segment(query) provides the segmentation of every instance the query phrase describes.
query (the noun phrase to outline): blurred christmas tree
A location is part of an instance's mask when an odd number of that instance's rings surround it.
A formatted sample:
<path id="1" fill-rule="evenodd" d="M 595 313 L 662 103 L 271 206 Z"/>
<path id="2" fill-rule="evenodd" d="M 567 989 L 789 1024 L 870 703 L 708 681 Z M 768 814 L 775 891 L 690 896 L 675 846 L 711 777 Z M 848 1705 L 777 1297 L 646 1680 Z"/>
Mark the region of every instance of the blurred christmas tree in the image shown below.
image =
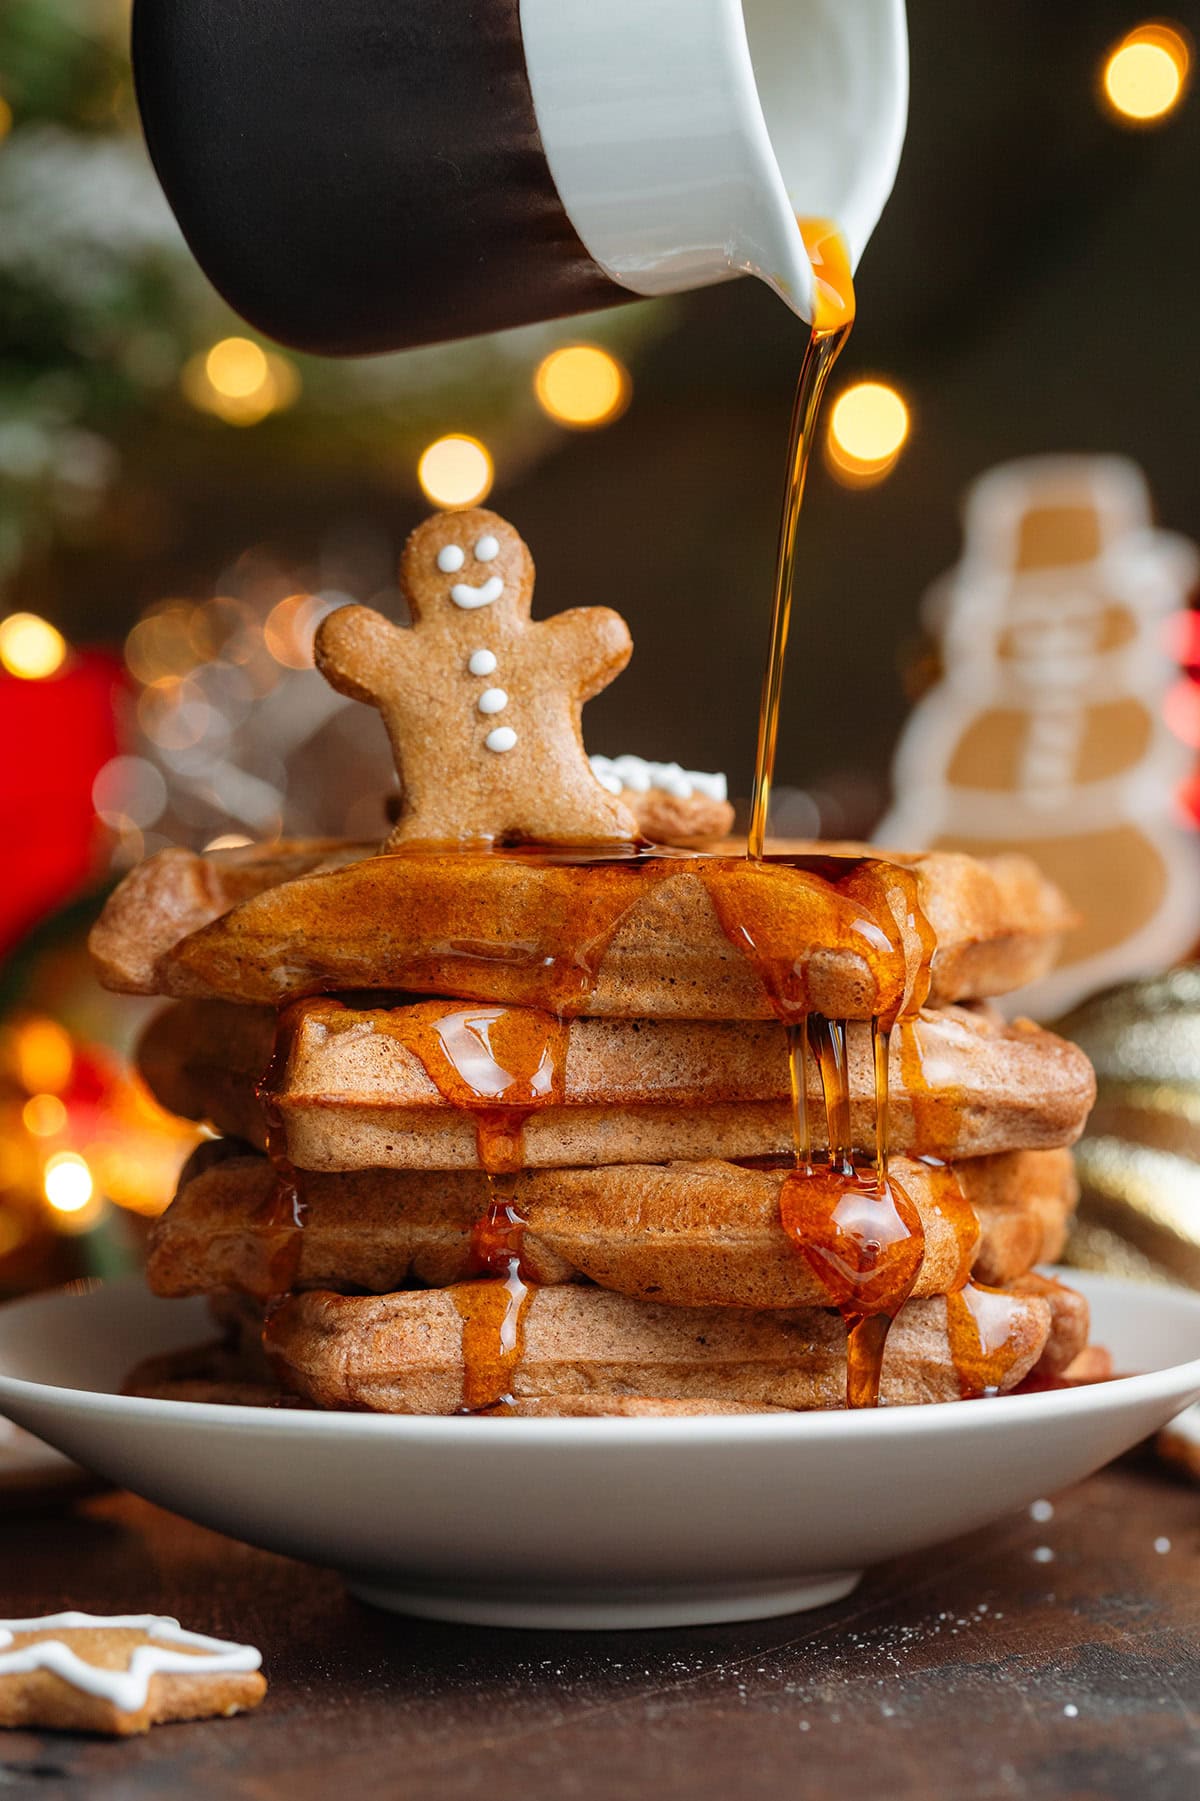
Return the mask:
<path id="1" fill-rule="evenodd" d="M 11 581 L 39 553 L 101 539 L 133 492 L 140 517 L 153 516 L 156 487 L 176 492 L 193 469 L 211 479 L 217 461 L 231 487 L 264 468 L 321 476 L 360 469 L 414 493 L 419 453 L 449 429 L 479 437 L 508 478 L 562 436 L 534 394 L 533 371 L 555 346 L 583 338 L 631 349 L 661 315 L 640 307 L 362 363 L 325 362 L 279 353 L 257 342 L 210 288 L 190 257 L 155 180 L 137 126 L 127 55 L 128 0 L 4 0 L 0 21 L 0 581 Z"/>

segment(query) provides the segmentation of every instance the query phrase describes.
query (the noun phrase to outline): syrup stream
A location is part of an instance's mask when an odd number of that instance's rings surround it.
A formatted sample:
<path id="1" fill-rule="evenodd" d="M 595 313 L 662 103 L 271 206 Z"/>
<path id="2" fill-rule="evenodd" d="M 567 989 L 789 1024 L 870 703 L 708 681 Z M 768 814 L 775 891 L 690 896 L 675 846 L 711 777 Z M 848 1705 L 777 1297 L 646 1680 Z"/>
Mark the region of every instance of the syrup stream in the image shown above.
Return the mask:
<path id="1" fill-rule="evenodd" d="M 801 367 L 789 430 L 787 480 L 778 539 L 768 654 L 761 694 L 755 776 L 748 833 L 748 853 L 759 860 L 764 854 L 771 784 L 773 778 L 787 644 L 792 610 L 798 523 L 820 406 L 830 372 L 848 336 L 854 319 L 854 298 L 848 251 L 836 227 L 829 221 L 800 220 L 800 228 L 814 268 L 816 314 Z"/>

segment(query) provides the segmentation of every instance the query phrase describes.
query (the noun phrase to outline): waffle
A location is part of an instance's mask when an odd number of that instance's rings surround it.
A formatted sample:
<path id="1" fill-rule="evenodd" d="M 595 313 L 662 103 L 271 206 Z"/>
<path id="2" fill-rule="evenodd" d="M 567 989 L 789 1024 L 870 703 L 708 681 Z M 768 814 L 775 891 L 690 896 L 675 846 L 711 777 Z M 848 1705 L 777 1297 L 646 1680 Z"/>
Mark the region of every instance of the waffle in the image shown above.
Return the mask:
<path id="1" fill-rule="evenodd" d="M 205 997 L 274 1005 L 301 994 L 342 989 L 407 990 L 606 1017 L 753 1019 L 773 1016 L 772 986 L 781 980 L 803 990 L 803 1005 L 832 1017 L 866 1019 L 901 1006 L 922 963 L 923 948 L 906 928 L 902 909 L 884 891 L 889 871 L 909 871 L 935 942 L 928 999 L 936 1006 L 1005 992 L 1044 975 L 1074 919 L 1058 892 L 1020 855 L 980 861 L 945 851 L 881 862 L 863 846 L 791 846 L 785 859 L 757 865 L 739 857 L 652 856 L 587 862 L 551 853 L 370 856 L 364 848 L 316 842 L 249 854 L 164 851 L 132 871 L 110 899 L 89 941 L 100 978 L 117 991 Z M 754 954 L 743 924 L 754 920 Z"/>
<path id="2" fill-rule="evenodd" d="M 517 1402 L 584 1393 L 808 1409 L 840 1408 L 846 1394 L 846 1328 L 837 1314 L 824 1308 L 779 1312 L 661 1306 L 594 1288 L 533 1288 L 516 1327 L 518 1353 L 496 1377 L 501 1386 L 487 1406 L 508 1391 Z M 504 1298 L 503 1284 L 475 1284 L 456 1289 L 350 1298 L 318 1290 L 287 1299 L 270 1317 L 264 1340 L 287 1385 L 316 1406 L 397 1413 L 453 1414 L 464 1406 L 464 1341 L 471 1329 L 470 1308 Z M 883 1357 L 881 1399 L 888 1406 L 958 1399 L 962 1353 L 952 1344 L 954 1297 L 909 1301 L 896 1319 Z M 982 1290 L 990 1315 L 988 1335 L 1003 1346 L 993 1359 L 996 1389 L 1008 1393 L 1049 1354 L 1053 1369 L 1065 1368 L 1086 1338 L 1086 1320 L 1073 1305 L 1061 1306 L 1051 1284 L 1043 1294 Z"/>
<path id="3" fill-rule="evenodd" d="M 774 1156 L 791 1152 L 793 1128 L 785 1035 L 778 1022 L 625 1021 L 585 1018 L 562 1025 L 541 1017 L 502 1020 L 445 1002 L 393 1009 L 358 1008 L 318 999 L 289 1008 L 269 1088 L 286 1155 L 299 1168 L 321 1170 L 370 1168 L 453 1169 L 480 1166 L 477 1120 L 441 1056 L 445 1021 L 482 1019 L 493 1043 L 508 1024 L 535 1034 L 516 1049 L 533 1064 L 549 1059 L 548 1091 L 523 1123 L 522 1162 L 531 1168 Z M 928 1012 L 896 1028 L 891 1045 L 890 1138 L 895 1149 L 953 1160 L 1013 1150 L 1058 1148 L 1079 1137 L 1095 1091 L 1089 1063 L 1075 1047 L 1024 1020 L 1008 1025 L 986 1010 L 955 1008 Z M 276 1028 L 269 1010 L 187 1002 L 159 1016 L 142 1042 L 139 1066 L 165 1107 L 264 1147 L 268 1128 L 255 1086 L 271 1058 Z M 863 1153 L 874 1147 L 875 1096 L 869 1027 L 852 1024 L 848 1032 L 851 1139 Z M 814 1150 L 826 1149 L 819 1074 L 810 1056 L 806 1076 Z"/>
<path id="4" fill-rule="evenodd" d="M 163 1297 L 231 1290 L 266 1299 L 284 1287 L 388 1292 L 412 1285 L 445 1287 L 477 1273 L 471 1230 L 488 1208 L 488 1185 L 480 1172 L 371 1171 L 303 1177 L 295 1194 L 281 1193 L 275 1171 L 261 1156 L 235 1155 L 185 1171 L 177 1198 L 152 1231 L 147 1273 L 151 1288 Z M 819 1306 L 825 1298 L 821 1282 L 782 1229 L 779 1200 L 786 1169 L 753 1169 L 717 1162 L 526 1172 L 515 1185 L 512 1204 L 525 1225 L 519 1250 L 526 1279 L 547 1287 L 585 1279 L 605 1288 L 666 1304 L 767 1309 Z M 970 1272 L 986 1284 L 1002 1284 L 1059 1255 L 1076 1195 L 1071 1160 L 1066 1152 L 1028 1152 L 974 1160 L 947 1170 L 897 1157 L 889 1171 L 918 1209 L 926 1245 L 915 1295 L 943 1294 Z"/>

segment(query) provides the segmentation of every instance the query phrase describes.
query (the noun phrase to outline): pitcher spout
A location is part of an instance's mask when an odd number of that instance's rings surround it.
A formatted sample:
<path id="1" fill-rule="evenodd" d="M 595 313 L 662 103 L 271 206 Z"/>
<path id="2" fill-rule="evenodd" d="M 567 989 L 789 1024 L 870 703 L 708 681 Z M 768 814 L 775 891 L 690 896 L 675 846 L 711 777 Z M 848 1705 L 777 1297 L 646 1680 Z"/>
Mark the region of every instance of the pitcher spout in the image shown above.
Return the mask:
<path id="1" fill-rule="evenodd" d="M 834 220 L 857 263 L 894 182 L 907 113 L 907 51 L 904 0 L 663 0 L 521 0 L 521 20 L 529 78 L 545 154 L 558 192 L 587 251 L 613 281 L 642 296 L 676 292 L 750 273 L 763 280 L 802 318 L 813 320 L 815 283 L 796 215 Z"/>

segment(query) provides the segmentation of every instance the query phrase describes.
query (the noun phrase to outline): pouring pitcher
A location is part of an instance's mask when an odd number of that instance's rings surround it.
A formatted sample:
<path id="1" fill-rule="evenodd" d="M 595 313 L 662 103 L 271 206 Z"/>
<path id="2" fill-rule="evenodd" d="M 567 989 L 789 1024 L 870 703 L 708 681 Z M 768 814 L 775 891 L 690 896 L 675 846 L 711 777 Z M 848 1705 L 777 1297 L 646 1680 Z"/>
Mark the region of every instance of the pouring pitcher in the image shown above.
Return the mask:
<path id="1" fill-rule="evenodd" d="M 306 352 L 358 355 L 443 340 L 755 274 L 803 318 L 812 318 L 813 278 L 796 215 L 835 219 L 856 263 L 893 183 L 906 121 L 907 57 L 903 0 L 135 0 L 132 33 L 138 97 L 152 160 L 195 256 L 227 301 L 263 334 Z"/>

